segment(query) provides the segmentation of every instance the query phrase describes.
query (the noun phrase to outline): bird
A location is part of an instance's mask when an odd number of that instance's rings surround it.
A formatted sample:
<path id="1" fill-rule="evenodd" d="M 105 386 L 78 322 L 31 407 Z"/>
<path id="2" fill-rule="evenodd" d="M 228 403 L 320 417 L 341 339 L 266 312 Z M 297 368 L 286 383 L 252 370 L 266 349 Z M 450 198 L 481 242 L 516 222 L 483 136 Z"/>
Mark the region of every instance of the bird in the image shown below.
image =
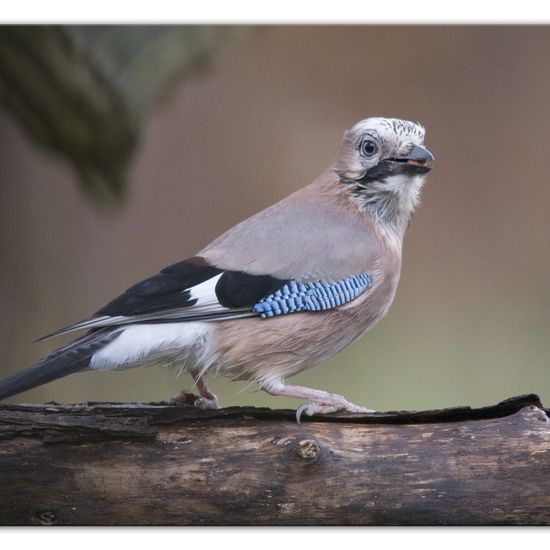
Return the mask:
<path id="1" fill-rule="evenodd" d="M 195 405 L 205 408 L 219 408 L 218 400 L 205 381 L 206 374 L 251 382 L 272 396 L 292 397 L 304 401 L 297 411 L 297 417 L 336 412 L 369 413 L 373 410 L 349 402 L 345 397 L 317 389 L 288 384 L 286 379 L 326 360 L 345 348 L 384 317 L 393 301 L 399 283 L 404 235 L 419 200 L 424 181 L 434 162 L 434 155 L 424 146 L 425 130 L 421 124 L 395 118 L 369 117 L 345 131 L 337 157 L 323 173 L 311 183 L 228 230 L 190 258 L 172 264 L 155 275 L 136 284 L 89 317 L 43 338 L 79 331 L 86 331 L 82 336 L 47 355 L 35 365 L 0 382 L 0 400 L 79 371 L 112 371 L 141 366 L 170 366 L 191 374 L 198 395 Z"/>

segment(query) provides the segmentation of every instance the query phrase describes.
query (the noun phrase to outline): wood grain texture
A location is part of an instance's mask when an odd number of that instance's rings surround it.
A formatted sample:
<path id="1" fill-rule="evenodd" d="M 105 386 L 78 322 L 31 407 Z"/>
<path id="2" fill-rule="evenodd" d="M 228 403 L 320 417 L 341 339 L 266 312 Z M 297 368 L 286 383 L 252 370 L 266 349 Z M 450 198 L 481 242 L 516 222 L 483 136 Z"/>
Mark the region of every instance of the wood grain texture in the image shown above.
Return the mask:
<path id="1" fill-rule="evenodd" d="M 214 411 L 162 404 L 0 405 L 0 525 L 19 525 L 445 525 L 550 524 L 550 421 L 537 396 L 529 395 L 508 400 L 498 405 L 479 409 L 464 407 L 437 411 L 318 416 L 296 424 L 293 411 L 235 407 Z"/>

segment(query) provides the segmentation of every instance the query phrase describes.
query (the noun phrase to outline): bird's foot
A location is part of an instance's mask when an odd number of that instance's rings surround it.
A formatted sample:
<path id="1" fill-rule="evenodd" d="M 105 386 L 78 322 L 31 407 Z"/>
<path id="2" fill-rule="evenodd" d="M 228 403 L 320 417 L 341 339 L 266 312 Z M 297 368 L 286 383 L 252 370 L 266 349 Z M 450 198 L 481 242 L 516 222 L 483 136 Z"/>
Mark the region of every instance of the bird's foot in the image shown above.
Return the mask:
<path id="1" fill-rule="evenodd" d="M 302 414 L 309 416 L 323 414 L 327 414 L 337 412 L 366 413 L 372 413 L 376 411 L 360 406 L 359 406 L 349 402 L 339 395 L 333 394 L 336 399 L 333 403 L 310 402 L 302 404 L 296 411 L 296 419 L 299 424 Z"/>
<path id="2" fill-rule="evenodd" d="M 211 394 L 212 397 L 199 396 L 199 397 L 192 393 L 184 390 L 168 401 L 172 405 L 179 405 L 194 406 L 203 409 L 217 409 L 221 407 L 215 395 Z"/>
<path id="3" fill-rule="evenodd" d="M 220 408 L 219 404 L 216 398 L 212 399 L 208 399 L 204 397 L 198 397 L 194 402 L 194 406 L 198 408 L 205 409 L 216 409 Z"/>
<path id="4" fill-rule="evenodd" d="M 195 385 L 201 396 L 194 400 L 194 406 L 198 408 L 205 409 L 216 409 L 220 408 L 220 406 L 216 396 L 210 389 L 207 385 L 203 377 L 200 373 L 200 371 L 194 370 L 190 370 L 191 373 L 195 381 Z"/>
<path id="5" fill-rule="evenodd" d="M 268 384 L 262 384 L 262 389 L 271 395 L 278 396 L 306 399 L 308 402 L 300 406 L 296 413 L 296 417 L 299 424 L 302 413 L 310 416 L 317 414 L 325 414 L 342 411 L 354 413 L 371 413 L 376 411 L 348 402 L 343 396 L 320 390 L 299 386 L 287 385 L 281 380 L 273 380 Z"/>
<path id="6" fill-rule="evenodd" d="M 169 400 L 170 405 L 183 405 L 190 406 L 194 405 L 194 404 L 197 399 L 196 395 L 188 391 L 183 390 L 175 396 Z"/>

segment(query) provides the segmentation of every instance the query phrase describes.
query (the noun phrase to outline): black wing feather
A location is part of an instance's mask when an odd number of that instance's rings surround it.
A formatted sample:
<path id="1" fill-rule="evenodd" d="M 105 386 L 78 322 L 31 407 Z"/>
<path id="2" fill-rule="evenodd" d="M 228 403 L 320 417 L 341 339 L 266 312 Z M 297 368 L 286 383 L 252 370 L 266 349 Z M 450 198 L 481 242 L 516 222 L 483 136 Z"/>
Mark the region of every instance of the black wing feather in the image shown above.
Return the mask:
<path id="1" fill-rule="evenodd" d="M 282 280 L 266 275 L 253 275 L 242 272 L 230 271 L 226 271 L 218 281 L 215 289 L 218 300 L 222 306 L 232 309 L 249 307 L 251 308 L 263 298 L 278 290 L 283 286 L 288 283 L 288 280 Z"/>
<path id="2" fill-rule="evenodd" d="M 192 306 L 197 301 L 190 299 L 190 288 L 207 280 L 223 272 L 222 270 L 207 264 L 205 260 L 199 257 L 193 257 L 166 267 L 158 274 L 136 284 L 102 308 L 94 315 L 123 316 L 141 315 L 154 312 Z"/>
<path id="3" fill-rule="evenodd" d="M 288 281 L 275 278 L 268 275 L 253 275 L 237 271 L 226 271 L 210 265 L 202 257 L 194 257 L 166 267 L 158 274 L 135 285 L 97 312 L 96 316 L 134 316 L 194 306 L 198 300 L 191 298 L 192 287 L 223 273 L 215 287 L 216 296 L 221 306 L 230 309 L 252 308 L 258 301 L 284 286 Z"/>

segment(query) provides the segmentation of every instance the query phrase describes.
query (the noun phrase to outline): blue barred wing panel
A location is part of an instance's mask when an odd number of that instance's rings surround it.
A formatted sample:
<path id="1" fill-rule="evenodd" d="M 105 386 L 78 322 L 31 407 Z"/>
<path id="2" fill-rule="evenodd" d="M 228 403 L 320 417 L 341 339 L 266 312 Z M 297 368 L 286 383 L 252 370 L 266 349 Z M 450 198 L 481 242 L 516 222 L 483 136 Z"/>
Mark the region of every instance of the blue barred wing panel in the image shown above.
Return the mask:
<path id="1" fill-rule="evenodd" d="M 329 283 L 324 281 L 316 282 L 298 283 L 291 280 L 280 289 L 266 297 L 262 298 L 258 303 L 253 306 L 253 311 L 260 314 L 264 318 L 298 312 L 311 312 L 328 310 L 340 306 L 353 300 L 372 286 L 374 277 L 370 274 L 360 274 L 338 281 Z"/>

